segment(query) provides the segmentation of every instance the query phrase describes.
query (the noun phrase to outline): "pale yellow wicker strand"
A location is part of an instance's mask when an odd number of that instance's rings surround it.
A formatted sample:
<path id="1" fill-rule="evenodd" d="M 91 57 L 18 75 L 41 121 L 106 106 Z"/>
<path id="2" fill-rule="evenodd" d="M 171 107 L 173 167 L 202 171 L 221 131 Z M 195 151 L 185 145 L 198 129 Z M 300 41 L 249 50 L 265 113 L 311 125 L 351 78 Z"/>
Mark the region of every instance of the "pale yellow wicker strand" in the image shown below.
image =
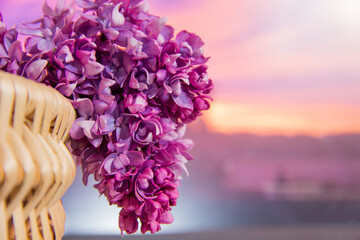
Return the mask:
<path id="1" fill-rule="evenodd" d="M 14 156 L 10 149 L 10 147 L 4 139 L 0 138 L 0 162 L 3 166 L 5 174 L 6 173 L 3 184 L 0 189 L 0 239 L 8 239 L 8 226 L 7 222 L 8 222 L 6 214 L 6 198 L 10 195 L 12 190 L 16 185 L 22 176 L 22 172 L 20 172 L 20 166 Z"/>
<path id="2" fill-rule="evenodd" d="M 73 181 L 74 177 L 72 177 L 72 166 L 74 166 L 73 160 L 69 161 L 63 153 L 58 148 L 64 143 L 60 142 L 60 143 L 51 138 L 47 138 L 49 145 L 56 154 L 59 159 L 62 159 L 61 163 L 62 175 L 62 180 L 60 185 L 54 195 L 50 198 L 48 203 L 50 216 L 54 226 L 55 234 L 56 238 L 63 235 L 64 231 L 64 221 L 65 219 L 61 217 L 63 214 L 63 208 L 52 208 L 60 198 L 65 192 Z M 65 130 L 65 126 L 69 126 L 69 121 L 73 120 L 75 115 L 71 116 L 70 111 L 68 111 L 72 108 L 67 108 L 65 104 L 61 106 L 62 115 L 61 122 L 59 126 L 59 133 L 53 135 L 56 136 L 59 142 L 61 140 L 62 134 Z"/>
<path id="3" fill-rule="evenodd" d="M 25 112 L 25 106 L 27 99 L 27 91 L 22 88 L 15 89 L 12 81 L 5 80 L 1 82 L 4 87 L 4 83 L 8 82 L 6 90 L 11 94 L 15 94 L 13 110 L 11 111 L 13 114 L 12 118 L 13 122 L 13 128 L 3 127 L 7 128 L 6 138 L 13 153 L 22 168 L 24 173 L 24 177 L 17 187 L 13 189 L 9 198 L 6 208 L 6 219 L 9 220 L 12 218 L 14 228 L 17 239 L 27 239 L 26 226 L 23 210 L 23 202 L 25 198 L 31 190 L 37 183 L 39 179 L 39 175 L 36 167 L 28 151 L 21 138 L 22 130 L 21 122 L 24 118 Z M 16 90 L 18 93 L 18 97 L 16 97 Z"/>
<path id="4" fill-rule="evenodd" d="M 13 81 L 7 80 L 2 80 L 3 87 L 6 82 L 8 82 L 7 88 L 1 88 L 12 93 L 18 93 L 19 97 L 15 97 L 15 101 L 12 120 L 13 124 L 13 128 L 8 128 L 8 135 L 10 144 L 15 154 L 20 161 L 25 171 L 25 177 L 22 183 L 19 186 L 19 191 L 13 191 L 7 207 L 7 218 L 12 217 L 15 230 L 15 234 L 18 239 L 26 239 L 27 232 L 26 223 L 26 217 L 23 211 L 23 205 L 24 199 L 28 196 L 32 189 L 32 188 L 36 186 L 41 176 L 38 171 L 39 169 L 32 160 L 31 154 L 26 150 L 28 150 L 20 138 L 22 134 L 23 124 L 25 117 L 25 105 L 27 101 L 27 91 L 24 87 L 19 85 L 16 88 Z M 14 87 L 15 91 L 11 91 Z"/>
<path id="5" fill-rule="evenodd" d="M 64 233 L 65 214 L 60 199 L 73 181 L 75 174 L 75 164 L 63 142 L 68 138 L 69 130 L 75 118 L 75 113 L 69 101 L 55 90 L 29 80 L 5 73 L 0 72 L 0 123 L 3 130 L 0 130 L 0 233 L 0 239 L 7 239 L 11 238 L 20 239 L 61 239 Z M 11 218 L 13 223 L 8 224 Z"/>
<path id="6" fill-rule="evenodd" d="M 2 126 L 0 129 L 0 163 L 3 167 L 5 176 L 4 177 L 4 181 L 0 189 L 0 235 L 1 239 L 8 239 L 8 231 L 6 203 L 7 198 L 18 183 L 22 181 L 23 174 L 22 173 L 22 169 L 19 163 L 15 158 L 6 140 L 7 133 L 7 129 L 6 127 L 10 122 L 12 114 L 12 107 L 14 99 L 14 94 L 10 91 L 14 90 L 8 82 L 0 82 L 0 88 L 8 88 L 8 91 L 6 91 L 2 94 L 0 94 L 0 126 Z"/>
<path id="7" fill-rule="evenodd" d="M 28 122 L 28 124 L 31 128 L 31 134 L 29 129 L 25 125 L 25 130 L 28 130 L 27 135 L 28 141 L 31 137 L 33 142 L 37 143 L 37 145 L 34 145 L 29 142 L 29 147 L 32 152 L 35 159 L 41 167 L 42 180 L 38 187 L 36 192 L 33 193 L 33 197 L 31 202 L 28 202 L 26 210 L 30 209 L 29 213 L 29 217 L 31 229 L 31 234 L 32 238 L 38 237 L 39 230 L 35 227 L 38 225 L 33 223 L 37 216 L 35 210 L 35 208 L 39 203 L 45 195 L 48 190 L 53 183 L 54 179 L 54 174 L 51 168 L 51 162 L 46 158 L 44 154 L 45 150 L 43 145 L 39 143 L 38 138 L 41 138 L 39 134 L 41 130 L 43 123 L 46 122 L 45 117 L 45 110 L 50 110 L 46 108 L 47 102 L 51 100 L 51 98 L 46 98 L 44 94 L 45 90 L 40 86 L 34 88 L 34 84 L 26 84 L 29 93 L 30 91 L 34 97 L 29 99 L 27 103 L 27 113 L 33 116 L 32 122 Z M 51 225 L 43 227 L 47 229 L 51 229 Z M 51 236 L 46 236 L 47 238 L 51 238 Z M 50 231 L 45 231 L 46 234 Z"/>
<path id="8" fill-rule="evenodd" d="M 35 147 L 33 140 L 32 135 L 29 131 L 25 131 L 29 128 L 25 125 L 26 113 L 28 111 L 34 111 L 34 115 L 35 115 L 32 128 L 34 128 L 35 124 L 43 113 L 44 106 L 43 102 L 38 101 L 37 105 L 33 99 L 39 98 L 40 92 L 35 88 L 31 90 L 35 91 L 30 94 L 30 92 L 27 85 L 23 84 L 18 84 L 14 81 L 11 81 L 14 85 L 16 97 L 15 100 L 15 105 L 13 123 L 13 127 L 17 132 L 20 137 L 22 137 L 23 142 L 29 152 L 31 157 L 34 164 L 35 169 L 34 174 L 39 177 L 31 188 L 27 193 L 25 197 L 28 200 L 26 204 L 27 206 L 24 205 L 23 216 L 22 218 L 18 217 L 18 219 L 24 219 L 24 225 L 27 226 L 27 218 L 30 223 L 30 227 L 31 235 L 39 239 L 40 235 L 36 218 L 35 214 L 30 214 L 32 210 L 32 206 L 36 200 L 37 195 L 41 194 L 41 190 L 39 194 L 39 186 L 41 186 L 44 181 L 48 181 L 49 173 L 46 173 L 47 169 L 48 171 L 47 165 L 43 166 L 44 160 L 39 159 L 40 153 L 42 149 Z M 31 94 L 34 97 L 30 97 Z M 19 203 L 22 205 L 23 203 Z"/>

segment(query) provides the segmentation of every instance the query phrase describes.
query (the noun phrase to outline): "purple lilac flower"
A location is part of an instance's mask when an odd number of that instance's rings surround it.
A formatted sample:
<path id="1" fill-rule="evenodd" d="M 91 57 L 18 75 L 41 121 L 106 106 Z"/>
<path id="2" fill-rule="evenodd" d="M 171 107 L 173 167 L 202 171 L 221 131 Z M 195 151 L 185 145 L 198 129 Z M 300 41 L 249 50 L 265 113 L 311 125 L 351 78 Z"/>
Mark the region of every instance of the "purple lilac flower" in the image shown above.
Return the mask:
<path id="1" fill-rule="evenodd" d="M 78 116 L 70 131 L 71 140 L 70 145 L 71 150 L 83 172 L 83 181 L 86 185 L 91 174 L 98 183 L 93 186 L 102 194 L 106 196 L 110 204 L 114 204 L 121 208 L 119 215 L 119 228 L 129 234 L 137 232 L 140 220 L 142 233 L 148 232 L 155 233 L 161 229 L 161 224 L 168 224 L 174 221 L 170 211 L 176 205 L 182 172 L 187 173 L 185 164 L 193 157 L 187 152 L 194 146 L 191 140 L 183 138 L 187 123 L 194 121 L 209 107 L 210 93 L 213 87 L 212 80 L 208 77 L 206 64 L 208 60 L 203 54 L 203 41 L 196 35 L 183 30 L 174 37 L 174 29 L 165 23 L 167 19 L 148 14 L 148 2 L 141 0 L 75 0 L 77 7 L 66 5 L 60 0 L 54 9 L 44 3 L 44 17 L 36 21 L 19 25 L 15 28 L 7 29 L 0 14 L 0 69 L 52 86 L 69 99 L 76 110 Z"/>

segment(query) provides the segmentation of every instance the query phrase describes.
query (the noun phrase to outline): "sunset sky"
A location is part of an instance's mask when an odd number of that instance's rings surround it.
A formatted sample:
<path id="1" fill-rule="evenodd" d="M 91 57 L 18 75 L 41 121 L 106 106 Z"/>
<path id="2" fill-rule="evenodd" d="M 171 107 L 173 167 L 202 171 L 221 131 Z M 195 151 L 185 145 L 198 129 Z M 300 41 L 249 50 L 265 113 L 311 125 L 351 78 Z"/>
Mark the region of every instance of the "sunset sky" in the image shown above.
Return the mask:
<path id="1" fill-rule="evenodd" d="M 202 37 L 206 44 L 204 48 L 205 55 L 211 56 L 209 71 L 210 77 L 215 81 L 214 102 L 210 111 L 206 112 L 203 118 L 210 130 L 227 133 L 242 132 L 264 135 L 275 134 L 293 135 L 300 134 L 319 135 L 360 132 L 360 30 L 360 2 L 356 0 L 305 0 L 301 1 L 275 0 L 264 1 L 260 0 L 245 1 L 231 0 L 222 1 L 214 0 L 149 0 L 151 13 L 168 17 L 168 23 L 174 26 L 176 30 L 186 29 L 196 33 Z M 40 16 L 42 1 L 36 0 L 2 0 L 0 4 L 0 9 L 8 26 L 24 20 L 30 20 Z"/>

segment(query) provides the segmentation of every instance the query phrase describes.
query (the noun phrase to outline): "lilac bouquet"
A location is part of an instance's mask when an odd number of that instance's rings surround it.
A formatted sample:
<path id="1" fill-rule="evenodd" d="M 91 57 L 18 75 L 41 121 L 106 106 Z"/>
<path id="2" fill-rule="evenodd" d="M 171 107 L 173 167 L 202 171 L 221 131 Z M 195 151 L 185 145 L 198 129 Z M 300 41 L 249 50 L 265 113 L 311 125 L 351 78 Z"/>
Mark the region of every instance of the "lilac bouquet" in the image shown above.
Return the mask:
<path id="1" fill-rule="evenodd" d="M 203 111 L 209 108 L 209 94 L 213 87 L 213 83 L 208 77 L 206 63 L 208 59 L 203 56 L 203 41 L 196 35 L 183 30 L 174 37 L 174 29 L 165 23 L 167 19 L 148 14 L 148 2 L 141 0 L 76 0 L 76 6 L 67 8 L 63 1 L 59 0 L 54 10 L 45 3 L 43 8 L 44 16 L 39 20 L 8 29 L 0 17 L 0 69 L 52 86 L 69 99 L 77 112 L 78 116 L 70 132 L 70 148 L 77 161 L 82 167 L 84 185 L 92 174 L 96 182 L 94 186 L 102 194 L 106 196 L 110 204 L 114 204 L 121 208 L 119 215 L 119 228 L 129 234 L 137 232 L 139 219 L 142 233 L 149 231 L 154 233 L 160 230 L 160 224 L 168 224 L 172 222 L 171 208 L 176 205 L 182 172 L 187 173 L 185 164 L 193 158 L 187 151 L 194 145 L 191 140 L 183 138 L 187 124 L 195 120 Z"/>

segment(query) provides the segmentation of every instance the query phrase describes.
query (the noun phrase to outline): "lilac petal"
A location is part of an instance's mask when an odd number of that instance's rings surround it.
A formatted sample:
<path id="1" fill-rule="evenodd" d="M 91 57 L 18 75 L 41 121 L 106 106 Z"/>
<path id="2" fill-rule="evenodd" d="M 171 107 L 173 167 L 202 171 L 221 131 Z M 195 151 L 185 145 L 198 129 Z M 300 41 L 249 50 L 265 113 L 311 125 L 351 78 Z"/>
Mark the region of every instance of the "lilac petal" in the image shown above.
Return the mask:
<path id="1" fill-rule="evenodd" d="M 165 53 L 163 57 L 163 63 L 164 67 L 165 65 L 169 67 L 172 67 L 175 63 L 177 59 L 182 55 L 180 54 L 173 54 L 169 55 Z"/>
<path id="2" fill-rule="evenodd" d="M 114 160 L 114 166 L 117 167 L 126 166 L 130 164 L 130 161 L 128 157 L 124 154 L 120 154 L 116 160 L 115 162 Z"/>
<path id="3" fill-rule="evenodd" d="M 150 130 L 152 132 L 157 136 L 157 135 L 161 135 L 163 132 L 162 126 L 160 122 L 157 119 L 153 118 L 147 121 L 143 121 L 146 128 Z"/>
<path id="4" fill-rule="evenodd" d="M 154 39 L 158 38 L 158 36 L 161 32 L 165 25 L 167 21 L 167 18 L 165 17 L 160 17 L 162 18 L 157 18 L 152 21 L 151 22 L 148 26 L 147 29 L 148 32 L 150 37 L 153 37 Z"/>
<path id="5" fill-rule="evenodd" d="M 134 97 L 131 95 L 128 96 L 125 102 L 125 107 L 127 107 L 132 114 L 136 113 L 145 109 L 145 108 L 148 104 L 148 103 L 144 97 L 142 95 L 138 94 Z"/>
<path id="6" fill-rule="evenodd" d="M 123 201 L 123 207 L 126 211 L 131 212 L 135 211 L 138 208 L 139 204 L 138 200 L 133 196 L 130 196 L 126 198 Z"/>
<path id="7" fill-rule="evenodd" d="M 6 50 L 2 44 L 0 44 L 0 58 L 3 58 L 8 57 L 7 51 Z"/>
<path id="8" fill-rule="evenodd" d="M 173 82 L 173 84 L 172 82 L 170 86 L 171 90 L 171 93 L 175 96 L 177 96 L 181 94 L 182 92 L 182 86 L 180 82 L 180 81 L 177 80 Z"/>
<path id="9" fill-rule="evenodd" d="M 203 55 L 203 51 L 202 47 L 204 44 L 200 37 L 199 37 L 194 34 L 193 34 L 189 40 L 189 44 L 191 45 L 194 52 L 193 55 L 195 58 L 199 58 Z"/>
<path id="10" fill-rule="evenodd" d="M 17 73 L 19 70 L 19 66 L 17 62 L 16 61 L 15 59 L 14 61 L 13 61 L 7 65 L 7 71 L 11 73 Z M 41 74 L 39 78 L 35 81 L 41 82 L 41 81 L 43 78 L 43 74 Z"/>
<path id="11" fill-rule="evenodd" d="M 101 135 L 100 137 L 89 139 L 89 141 L 93 146 L 97 148 L 98 147 L 99 147 L 103 139 Z"/>
<path id="12" fill-rule="evenodd" d="M 138 229 L 138 225 L 137 216 L 133 213 L 130 214 L 126 213 L 124 209 L 123 208 L 120 212 L 119 217 L 119 229 L 120 227 L 121 231 L 125 231 L 127 234 L 131 234 L 136 232 Z"/>
<path id="13" fill-rule="evenodd" d="M 130 164 L 133 166 L 137 167 L 141 166 L 144 162 L 145 161 L 141 152 L 137 151 L 128 151 L 126 154 L 130 161 Z"/>
<path id="14" fill-rule="evenodd" d="M 177 199 L 179 197 L 179 193 L 177 189 L 175 188 L 167 188 L 169 189 L 165 189 L 164 192 L 167 196 L 168 194 L 168 196 L 170 200 L 175 199 Z"/>
<path id="15" fill-rule="evenodd" d="M 140 176 L 142 178 L 148 179 L 152 179 L 154 176 L 154 174 L 152 170 L 150 169 L 152 168 L 146 168 L 146 170 L 145 168 Z"/>
<path id="16" fill-rule="evenodd" d="M 65 76 L 66 78 L 69 82 L 78 81 L 76 82 L 80 84 L 81 82 L 78 76 L 78 75 L 75 74 L 67 70 L 65 70 Z"/>
<path id="17" fill-rule="evenodd" d="M 193 140 L 189 139 L 181 139 L 176 141 L 176 143 L 178 143 L 178 146 L 180 151 L 185 151 L 183 152 L 190 150 L 194 145 L 194 144 Z"/>
<path id="18" fill-rule="evenodd" d="M 164 211 L 161 215 L 160 219 L 160 223 L 169 224 L 170 224 L 174 221 L 174 217 L 172 215 L 169 211 Z"/>
<path id="19" fill-rule="evenodd" d="M 106 95 L 111 95 L 111 92 L 110 87 L 114 85 L 117 82 L 111 79 L 106 78 L 102 78 L 99 85 L 99 93 Z"/>
<path id="20" fill-rule="evenodd" d="M 114 153 L 109 155 L 104 159 L 103 163 L 103 167 L 104 169 L 107 173 L 111 173 L 112 171 L 112 165 L 114 160 L 117 156 L 117 153 Z"/>
<path id="21" fill-rule="evenodd" d="M 84 74 L 87 76 L 92 76 L 96 75 L 100 73 L 104 70 L 105 67 L 101 64 L 97 62 L 91 61 L 84 66 Z"/>
<path id="22" fill-rule="evenodd" d="M 179 136 L 178 139 L 182 138 L 185 134 L 187 126 L 186 124 L 179 124 L 177 127 L 176 133 L 177 132 Z"/>
<path id="23" fill-rule="evenodd" d="M 172 158 L 171 154 L 169 154 L 166 150 L 162 150 L 158 152 L 159 153 L 155 155 L 154 158 L 157 162 L 162 163 L 168 163 L 170 162 Z"/>
<path id="24" fill-rule="evenodd" d="M 141 216 L 142 212 L 143 211 L 145 206 L 145 202 L 142 202 L 140 206 L 135 210 L 135 214 L 139 216 Z"/>
<path id="25" fill-rule="evenodd" d="M 34 51 L 38 52 L 37 46 L 40 41 L 44 39 L 40 37 L 30 37 L 32 38 L 28 38 L 25 44 L 25 51 L 30 53 L 34 53 Z"/>
<path id="26" fill-rule="evenodd" d="M 0 57 L 0 68 L 2 68 L 8 64 L 7 60 L 5 60 L 5 59 Z"/>
<path id="27" fill-rule="evenodd" d="M 178 162 L 178 163 L 171 165 L 170 167 L 174 174 L 175 174 L 176 178 L 181 179 L 181 175 L 183 171 L 188 177 L 189 175 L 189 173 L 185 165 L 185 163 Z"/>
<path id="28" fill-rule="evenodd" d="M 142 49 L 144 53 L 149 56 L 156 56 L 160 55 L 161 51 L 160 47 L 157 41 L 153 39 L 148 39 L 143 42 L 143 49 Z"/>
<path id="29" fill-rule="evenodd" d="M 180 32 L 179 32 L 176 37 L 175 40 L 175 41 L 178 45 L 182 45 L 180 44 L 184 42 L 189 38 L 190 34 L 190 33 L 184 30 Z"/>
<path id="30" fill-rule="evenodd" d="M 129 10 L 130 14 L 136 14 L 143 13 L 147 13 L 149 9 L 149 5 L 148 1 L 138 0 L 133 0 L 129 2 L 131 2 L 131 6 Z"/>
<path id="31" fill-rule="evenodd" d="M 15 60 L 19 62 L 22 60 L 23 51 L 22 50 L 22 45 L 20 41 L 16 41 L 10 46 L 9 51 L 9 57 L 13 60 Z"/>
<path id="32" fill-rule="evenodd" d="M 133 35 L 131 31 L 125 29 L 121 29 L 120 31 L 119 29 L 119 33 L 118 40 L 120 44 L 121 42 L 121 46 L 125 46 L 126 48 L 128 39 L 130 39 Z"/>
<path id="33" fill-rule="evenodd" d="M 49 16 L 54 16 L 56 15 L 52 8 L 48 5 L 47 0 L 45 0 L 43 6 L 42 11 L 43 9 L 43 13 Z"/>
<path id="34" fill-rule="evenodd" d="M 17 30 L 20 34 L 31 36 L 45 37 L 44 36 L 44 31 L 41 29 L 35 29 L 22 27 L 18 27 Z"/>
<path id="35" fill-rule="evenodd" d="M 168 75 L 168 72 L 164 69 L 159 69 L 161 70 L 157 71 L 156 76 L 157 80 L 156 80 L 158 84 L 160 84 L 165 81 Z"/>
<path id="36" fill-rule="evenodd" d="M 193 103 L 190 97 L 183 91 L 181 91 L 180 95 L 176 96 L 172 95 L 172 97 L 175 103 L 179 106 L 183 108 L 184 108 L 188 109 L 193 110 L 194 106 L 193 107 Z"/>
<path id="37" fill-rule="evenodd" d="M 91 128 L 94 126 L 95 122 L 96 121 L 90 120 L 81 120 L 83 121 L 79 121 L 75 124 L 77 124 L 82 128 L 84 133 L 87 138 L 92 139 L 93 139 L 93 137 L 91 133 Z"/>
<path id="38" fill-rule="evenodd" d="M 155 221 L 153 220 L 157 219 L 157 218 L 159 214 L 158 208 L 161 208 L 161 205 L 157 202 L 152 201 L 153 200 L 147 200 L 152 202 L 152 206 L 149 206 L 148 209 L 149 213 L 148 211 L 148 220 L 153 222 L 156 222 L 158 224 L 160 224 Z"/>
<path id="39" fill-rule="evenodd" d="M 169 86 L 165 83 L 163 84 L 164 90 L 166 93 L 172 93 L 173 90 L 172 87 Z M 180 95 L 180 90 L 179 93 Z"/>
<path id="40" fill-rule="evenodd" d="M 190 153 L 186 152 L 182 152 L 183 156 L 189 161 L 194 159 L 194 158 Z"/>
<path id="41" fill-rule="evenodd" d="M 175 122 L 170 119 L 166 118 L 161 118 L 160 123 L 161 121 L 162 130 L 163 128 L 164 133 L 167 133 L 172 131 L 176 129 L 176 125 L 177 125 Z"/>
<path id="42" fill-rule="evenodd" d="M 129 55 L 125 55 L 123 61 L 123 67 L 119 73 L 124 77 L 126 77 L 128 73 L 132 71 L 132 70 L 136 65 L 136 64 L 135 60 L 130 57 Z"/>
<path id="43" fill-rule="evenodd" d="M 190 84 L 189 79 L 189 75 L 185 73 L 181 73 L 179 74 L 178 74 L 171 78 L 172 79 L 171 81 L 177 80 L 181 81 L 187 85 L 189 85 Z"/>
<path id="44" fill-rule="evenodd" d="M 8 29 L 5 33 L 3 37 L 3 43 L 6 49 L 9 50 L 11 44 L 17 40 L 18 35 L 18 31 L 15 29 Z"/>
<path id="45" fill-rule="evenodd" d="M 33 62 L 28 66 L 27 65 L 26 72 L 26 76 L 31 79 L 35 80 L 39 77 L 41 73 L 44 69 L 48 62 L 49 61 L 42 59 L 40 59 Z"/>
<path id="46" fill-rule="evenodd" d="M 55 11 L 58 13 L 63 12 L 63 11 L 65 8 L 65 4 L 64 0 L 58 0 L 56 5 L 55 7 Z"/>
<path id="47" fill-rule="evenodd" d="M 112 95 L 103 94 L 99 94 L 99 100 L 101 100 L 109 104 L 113 101 L 114 101 L 116 96 Z"/>
<path id="48" fill-rule="evenodd" d="M 210 106 L 209 102 L 204 99 L 200 97 L 196 97 L 198 98 L 195 98 L 194 104 L 196 109 L 200 111 L 202 111 L 206 110 L 210 108 Z"/>
<path id="49" fill-rule="evenodd" d="M 146 129 L 144 128 L 142 129 L 141 129 L 136 133 L 138 134 L 134 136 L 134 141 L 140 144 L 144 145 L 148 145 L 153 139 L 153 133 L 151 132 L 146 132 Z M 142 137 L 138 137 L 139 134 Z"/>
<path id="50" fill-rule="evenodd" d="M 108 38 L 113 41 L 117 39 L 119 36 L 119 31 L 117 31 L 113 29 L 106 29 L 104 30 L 103 31 L 103 32 L 107 37 Z"/>
<path id="51" fill-rule="evenodd" d="M 78 99 L 77 102 L 78 103 L 77 110 L 78 114 L 79 112 L 80 117 L 85 117 L 85 118 L 89 117 L 93 115 L 94 111 L 93 105 L 91 100 L 87 98 L 83 98 L 85 99 Z"/>
<path id="52" fill-rule="evenodd" d="M 175 42 L 180 46 L 186 46 L 187 43 L 189 47 L 190 45 L 193 52 L 192 56 L 196 58 L 200 58 L 202 55 L 203 54 L 202 47 L 204 44 L 204 43 L 199 36 L 190 33 L 186 31 L 181 31 L 176 37 Z"/>
<path id="53" fill-rule="evenodd" d="M 48 52 L 53 50 L 55 46 L 54 42 L 51 40 L 43 39 L 38 42 L 37 47 L 41 52 Z"/>
<path id="54" fill-rule="evenodd" d="M 147 179 L 142 178 L 138 178 L 138 180 L 137 180 L 139 185 L 141 189 L 147 189 L 149 187 L 149 183 Z"/>
<path id="55" fill-rule="evenodd" d="M 99 21 L 99 17 L 94 15 L 87 14 L 80 11 L 76 11 L 77 15 L 78 14 L 86 20 L 90 20 L 92 22 L 97 23 Z"/>
<path id="56" fill-rule="evenodd" d="M 188 56 L 192 56 L 193 54 L 193 50 L 191 46 L 186 42 L 183 42 L 181 45 L 181 52 L 186 54 Z"/>
<path id="57" fill-rule="evenodd" d="M 65 68 L 64 63 L 68 63 L 74 61 L 74 59 L 70 51 L 69 47 L 65 45 L 66 46 L 61 47 L 59 51 L 57 51 L 56 55 L 54 57 L 55 62 L 58 64 L 59 64 L 60 67 Z"/>
<path id="58" fill-rule="evenodd" d="M 113 159 L 112 164 L 110 167 L 110 170 L 108 171 L 115 172 L 116 172 L 123 168 L 125 166 L 121 163 L 121 159 L 120 161 L 119 157 L 117 157 Z M 111 168 L 113 165 L 113 169 Z"/>
<path id="59" fill-rule="evenodd" d="M 92 53 L 90 52 L 92 51 L 82 50 L 77 50 L 75 53 L 76 56 L 83 65 L 86 65 L 89 61 Z"/>
<path id="60" fill-rule="evenodd" d="M 168 175 L 168 173 L 165 168 L 161 168 L 157 170 L 156 170 L 155 174 L 157 183 L 160 184 L 164 184 L 165 180 L 165 179 Z"/>
<path id="61" fill-rule="evenodd" d="M 147 95 L 148 99 L 152 99 L 158 94 L 159 90 L 157 86 L 158 85 L 154 83 L 148 86 L 149 87 L 148 90 L 145 91 L 146 95 Z"/>
<path id="62" fill-rule="evenodd" d="M 57 27 L 55 31 L 54 38 L 53 36 L 53 41 L 56 43 L 60 43 L 64 41 L 64 37 L 62 31 L 63 30 L 61 30 Z"/>
<path id="63" fill-rule="evenodd" d="M 165 194 L 163 193 L 161 193 L 157 196 L 156 201 L 158 202 L 162 205 L 164 205 L 168 204 L 169 201 L 169 197 Z"/>
<path id="64" fill-rule="evenodd" d="M 160 44 L 162 44 L 166 42 L 170 41 L 170 39 L 172 39 L 174 32 L 174 28 L 168 25 L 166 25 L 162 30 L 160 35 L 159 33 L 158 39 L 157 39 Z"/>
<path id="65" fill-rule="evenodd" d="M 57 54 L 61 56 L 64 56 L 64 61 L 67 63 L 73 61 L 74 61 L 74 59 L 71 52 L 70 51 L 69 47 L 67 46 L 65 46 L 61 48 Z"/>
<path id="66" fill-rule="evenodd" d="M 94 1 L 90 0 L 75 0 L 76 5 L 80 7 L 85 9 L 92 8 L 96 6 L 96 2 L 95 4 Z"/>
<path id="67" fill-rule="evenodd" d="M 103 134 L 107 134 L 111 132 L 115 129 L 114 121 L 115 121 L 113 116 L 107 115 L 102 115 L 98 118 L 100 119 L 100 124 L 99 129 L 100 127 L 100 132 Z"/>
<path id="68" fill-rule="evenodd" d="M 95 113 L 102 115 L 107 107 L 109 105 L 105 102 L 100 100 L 94 100 L 93 102 Z"/>
<path id="69" fill-rule="evenodd" d="M 139 87 L 139 83 L 135 77 L 134 78 L 135 73 L 134 71 L 131 75 L 129 82 L 129 87 L 134 89 L 138 89 Z"/>
<path id="70" fill-rule="evenodd" d="M 127 45 L 126 52 L 130 52 L 132 49 L 132 52 L 136 53 L 136 51 L 140 48 L 141 44 L 142 43 L 135 38 L 131 36 L 132 37 L 128 37 L 127 41 Z"/>
<path id="71" fill-rule="evenodd" d="M 119 8 L 122 3 L 117 3 L 119 4 L 116 4 L 114 8 L 113 7 L 111 22 L 111 26 L 114 27 L 118 27 L 124 24 L 125 23 L 125 19 L 123 14 L 121 12 L 120 14 Z"/>
<path id="72" fill-rule="evenodd" d="M 77 74 L 82 74 L 83 70 L 83 67 L 79 62 L 75 61 L 67 64 L 65 64 L 65 69 L 66 69 L 71 72 Z"/>
<path id="73" fill-rule="evenodd" d="M 77 85 L 77 83 L 75 82 L 71 84 L 65 83 L 60 83 L 54 88 L 58 91 L 65 96 L 69 97 L 73 92 L 75 88 Z"/>
<path id="74" fill-rule="evenodd" d="M 71 128 L 69 133 L 70 133 L 71 138 L 77 140 L 75 139 L 80 139 L 85 136 L 83 130 L 77 123 L 78 122 L 84 120 L 83 118 L 79 118 L 75 120 Z"/>

